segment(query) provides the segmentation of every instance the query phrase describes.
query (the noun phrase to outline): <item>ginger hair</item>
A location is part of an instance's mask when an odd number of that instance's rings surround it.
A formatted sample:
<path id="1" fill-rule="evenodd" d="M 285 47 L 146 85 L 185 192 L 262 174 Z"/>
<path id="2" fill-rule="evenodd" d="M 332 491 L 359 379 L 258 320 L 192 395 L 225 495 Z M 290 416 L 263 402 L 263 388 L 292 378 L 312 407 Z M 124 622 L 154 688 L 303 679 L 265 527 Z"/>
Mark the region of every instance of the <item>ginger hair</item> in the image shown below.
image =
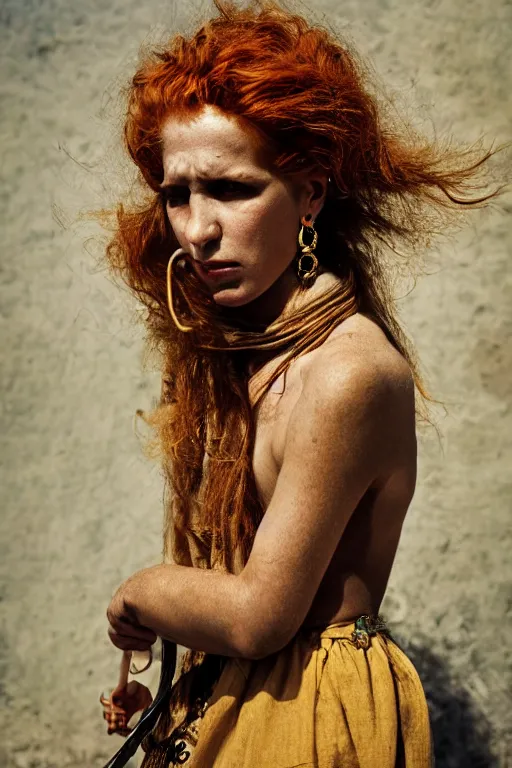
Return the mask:
<path id="1" fill-rule="evenodd" d="M 154 429 L 165 478 L 164 554 L 178 564 L 194 565 L 193 551 L 202 553 L 195 565 L 235 572 L 236 560 L 244 566 L 264 511 L 256 489 L 252 466 L 255 426 L 244 361 L 245 350 L 272 349 L 288 353 L 258 395 L 258 400 L 294 359 L 322 344 L 334 325 L 358 311 L 370 315 L 410 365 L 421 404 L 431 399 L 423 382 L 413 348 L 399 322 L 393 289 L 394 274 L 404 265 L 404 253 L 421 257 L 429 242 L 460 211 L 485 205 L 502 190 L 489 191 L 478 183 L 479 172 L 496 150 L 474 146 L 462 148 L 424 138 L 391 114 L 372 91 L 370 71 L 353 50 L 327 30 L 266 0 L 255 0 L 243 10 L 227 0 L 213 0 L 217 12 L 190 36 L 176 35 L 166 44 L 146 51 L 128 88 L 124 133 L 126 149 L 139 170 L 141 202 L 102 212 L 104 222 L 111 215 L 114 225 L 106 251 L 107 264 L 142 303 L 149 347 L 158 353 L 162 371 L 162 398 L 150 414 L 141 414 Z M 174 324 L 167 304 L 166 273 L 169 257 L 179 245 L 169 224 L 160 185 L 163 179 L 161 128 L 167 117 L 196 114 L 205 105 L 213 105 L 249 126 L 262 148 L 271 153 L 276 171 L 291 179 L 300 171 L 322 168 L 330 177 L 326 202 L 315 223 L 319 238 L 316 254 L 322 266 L 342 278 L 344 287 L 321 297 L 305 310 L 265 328 L 241 328 L 215 303 L 192 271 L 184 267 L 174 273 L 175 309 L 182 322 L 195 330 L 185 334 Z M 201 501 L 196 497 L 202 483 Z"/>

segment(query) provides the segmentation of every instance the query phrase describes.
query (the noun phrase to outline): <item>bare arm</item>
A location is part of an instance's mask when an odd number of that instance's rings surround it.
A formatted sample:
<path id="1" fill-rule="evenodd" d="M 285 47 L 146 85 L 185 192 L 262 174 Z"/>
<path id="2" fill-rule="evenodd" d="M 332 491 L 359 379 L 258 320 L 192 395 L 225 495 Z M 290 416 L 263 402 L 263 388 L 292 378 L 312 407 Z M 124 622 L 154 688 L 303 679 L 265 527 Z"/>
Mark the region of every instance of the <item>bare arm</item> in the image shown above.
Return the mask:
<path id="1" fill-rule="evenodd" d="M 289 420 L 282 465 L 271 501 L 256 534 L 250 557 L 241 577 L 248 585 L 255 609 L 249 613 L 247 631 L 255 640 L 254 656 L 258 658 L 279 650 L 293 638 L 304 621 L 350 518 L 370 486 L 393 471 L 396 459 L 394 442 L 399 429 L 397 415 L 402 408 L 404 392 L 409 400 L 414 387 L 407 367 L 395 364 L 390 358 L 378 360 L 354 350 L 354 355 L 345 354 L 342 363 L 336 356 L 323 358 L 324 365 L 311 370 Z"/>
<path id="2" fill-rule="evenodd" d="M 152 630 L 159 636 L 189 648 L 226 656 L 241 657 L 251 657 L 251 647 L 246 640 L 246 615 L 250 603 L 247 586 L 238 576 L 217 571 L 171 564 L 161 564 L 138 572 L 125 582 L 124 598 L 128 612 L 139 624 Z"/>

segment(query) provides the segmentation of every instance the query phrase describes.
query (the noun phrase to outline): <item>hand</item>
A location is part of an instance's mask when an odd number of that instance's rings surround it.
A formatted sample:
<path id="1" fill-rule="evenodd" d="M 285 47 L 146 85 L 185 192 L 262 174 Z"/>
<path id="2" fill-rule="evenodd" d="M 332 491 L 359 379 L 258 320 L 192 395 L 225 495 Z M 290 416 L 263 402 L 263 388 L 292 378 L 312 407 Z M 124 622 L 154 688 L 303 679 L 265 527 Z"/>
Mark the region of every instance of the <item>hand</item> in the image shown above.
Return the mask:
<path id="1" fill-rule="evenodd" d="M 139 624 L 134 611 L 130 608 L 126 598 L 133 579 L 129 579 L 118 588 L 107 610 L 107 616 L 110 626 L 108 632 L 111 642 L 118 648 L 124 651 L 146 651 L 156 642 L 157 636 L 152 630 Z"/>
<path id="2" fill-rule="evenodd" d="M 108 734 L 117 733 L 123 736 L 127 736 L 132 730 L 128 725 L 129 721 L 136 712 L 147 709 L 152 702 L 152 695 L 148 688 L 136 681 L 131 681 L 123 686 L 119 685 L 113 690 L 109 697 L 102 695 L 99 700 L 103 706 L 103 716 L 108 725 Z"/>

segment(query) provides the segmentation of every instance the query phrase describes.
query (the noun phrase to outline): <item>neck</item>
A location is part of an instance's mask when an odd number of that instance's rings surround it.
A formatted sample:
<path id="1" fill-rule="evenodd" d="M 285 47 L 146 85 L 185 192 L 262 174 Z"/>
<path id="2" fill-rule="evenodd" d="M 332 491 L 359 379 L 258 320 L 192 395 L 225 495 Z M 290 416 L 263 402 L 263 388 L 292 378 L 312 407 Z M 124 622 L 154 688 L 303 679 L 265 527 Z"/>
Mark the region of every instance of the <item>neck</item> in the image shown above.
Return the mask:
<path id="1" fill-rule="evenodd" d="M 288 268 L 262 295 L 247 304 L 240 307 L 224 309 L 224 313 L 231 323 L 243 330 L 251 326 L 258 330 L 263 330 L 268 326 L 285 315 L 299 290 L 298 280 L 292 269 Z"/>
<path id="2" fill-rule="evenodd" d="M 281 320 L 312 303 L 335 284 L 340 283 L 340 278 L 333 273 L 320 271 L 314 285 L 304 291 L 300 291 L 298 282 L 295 273 L 287 270 L 262 296 L 250 303 L 236 309 L 236 316 L 234 312 L 231 319 L 235 324 L 240 321 L 240 327 L 256 326 L 263 331 L 272 323 Z M 271 350 L 245 351 L 246 361 L 245 365 L 248 375 L 252 376 L 257 369 L 277 355 Z"/>

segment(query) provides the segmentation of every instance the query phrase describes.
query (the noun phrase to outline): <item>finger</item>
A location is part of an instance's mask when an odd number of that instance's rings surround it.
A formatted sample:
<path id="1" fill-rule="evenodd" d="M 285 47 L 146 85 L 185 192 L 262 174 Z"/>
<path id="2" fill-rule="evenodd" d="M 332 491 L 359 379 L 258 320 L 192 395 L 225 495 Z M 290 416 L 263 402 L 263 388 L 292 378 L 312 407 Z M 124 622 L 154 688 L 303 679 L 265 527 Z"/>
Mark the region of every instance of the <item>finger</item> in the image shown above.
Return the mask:
<path id="1" fill-rule="evenodd" d="M 157 636 L 155 632 L 148 628 L 132 624 L 122 619 L 114 617 L 109 617 L 109 622 L 112 628 L 120 635 L 129 636 L 144 641 L 150 645 L 154 644 L 157 640 Z"/>
<path id="2" fill-rule="evenodd" d="M 117 648 L 122 651 L 142 651 L 147 650 L 147 646 L 144 645 L 130 638 L 119 638 L 119 636 L 111 636 L 110 638 L 113 645 Z"/>
<path id="3" fill-rule="evenodd" d="M 149 628 L 146 627 L 136 626 L 127 623 L 123 623 L 120 630 L 121 634 L 129 634 L 141 640 L 145 641 L 150 645 L 154 644 L 157 640 L 157 636 L 155 632 Z"/>
<path id="4" fill-rule="evenodd" d="M 117 632 L 113 627 L 109 627 L 108 634 L 114 645 L 121 643 L 130 645 L 125 649 L 128 651 L 143 650 L 146 654 L 151 647 L 151 643 L 147 640 L 142 639 L 138 637 L 134 637 L 128 633 L 122 632 Z"/>
<path id="5" fill-rule="evenodd" d="M 142 637 L 138 634 L 133 632 L 128 627 L 124 626 L 119 629 L 111 625 L 108 630 L 109 635 L 131 640 L 132 642 L 141 644 L 146 649 L 150 648 L 153 643 L 152 639 L 146 637 Z"/>
<path id="6" fill-rule="evenodd" d="M 118 648 L 124 651 L 147 651 L 152 646 L 146 641 L 141 641 L 131 637 L 119 635 L 118 633 L 110 629 L 108 632 L 111 642 Z"/>

